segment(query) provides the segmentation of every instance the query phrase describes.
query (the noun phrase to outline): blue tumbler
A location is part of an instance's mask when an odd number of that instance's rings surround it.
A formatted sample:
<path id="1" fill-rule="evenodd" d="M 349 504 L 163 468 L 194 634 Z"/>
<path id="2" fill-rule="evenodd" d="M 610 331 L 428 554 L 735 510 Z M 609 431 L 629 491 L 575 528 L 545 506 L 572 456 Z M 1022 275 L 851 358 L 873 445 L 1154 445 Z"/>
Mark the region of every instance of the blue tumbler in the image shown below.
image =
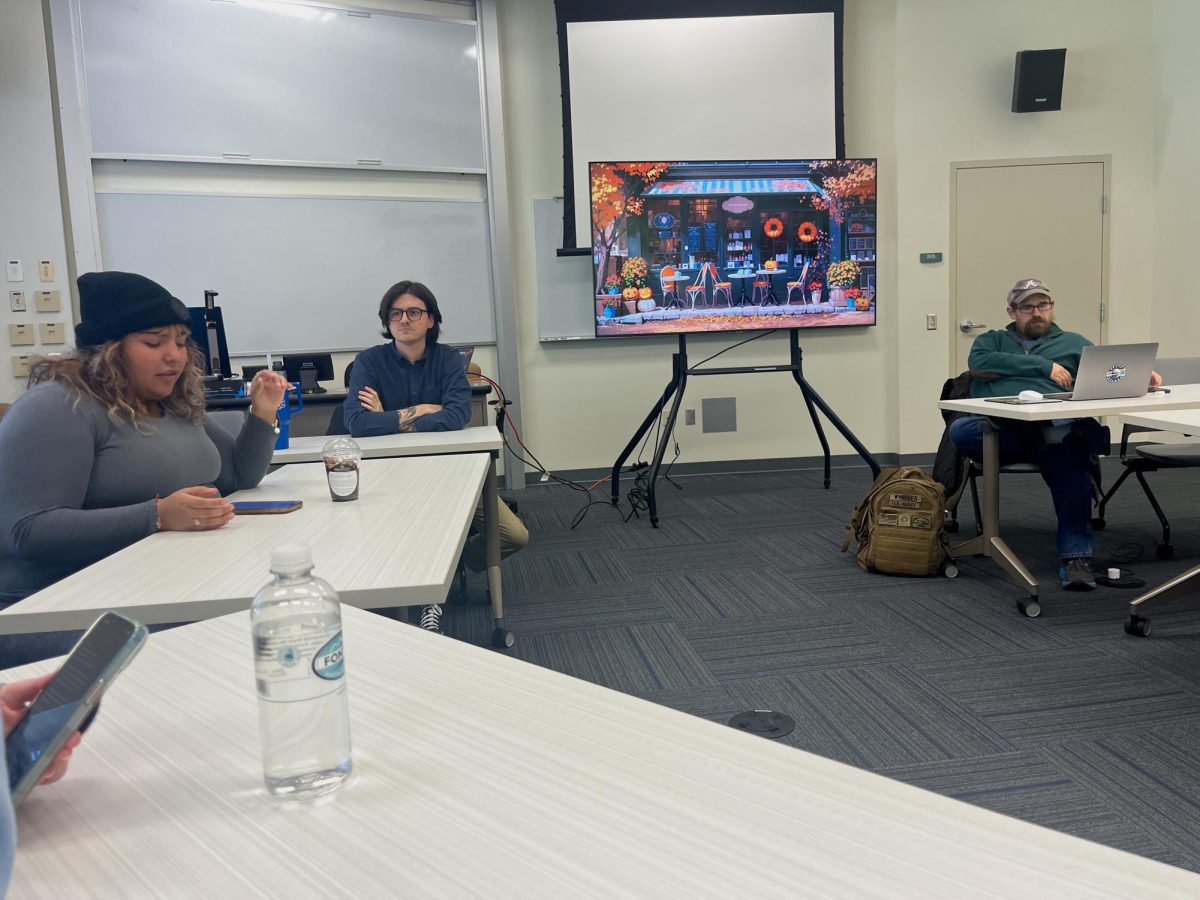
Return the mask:
<path id="1" fill-rule="evenodd" d="M 285 391 L 283 399 L 277 410 L 277 415 L 279 426 L 279 432 L 275 445 L 276 450 L 289 448 L 289 432 L 290 418 L 293 412 L 300 412 L 303 408 L 303 402 L 301 389 L 299 383 L 290 383 L 289 388 Z M 290 404 L 292 395 L 295 399 L 295 405 Z"/>

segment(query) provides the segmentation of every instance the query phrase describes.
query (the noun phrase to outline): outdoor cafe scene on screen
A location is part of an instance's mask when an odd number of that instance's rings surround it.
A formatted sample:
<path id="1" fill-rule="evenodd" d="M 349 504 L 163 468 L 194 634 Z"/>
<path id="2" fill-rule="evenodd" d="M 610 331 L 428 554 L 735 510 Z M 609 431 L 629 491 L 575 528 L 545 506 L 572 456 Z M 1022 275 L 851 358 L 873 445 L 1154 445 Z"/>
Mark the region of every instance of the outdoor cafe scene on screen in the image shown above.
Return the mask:
<path id="1" fill-rule="evenodd" d="M 672 162 L 603 162 L 589 165 L 596 335 L 605 336 L 813 327 L 874 325 L 876 320 L 876 160 L 847 160 Z"/>

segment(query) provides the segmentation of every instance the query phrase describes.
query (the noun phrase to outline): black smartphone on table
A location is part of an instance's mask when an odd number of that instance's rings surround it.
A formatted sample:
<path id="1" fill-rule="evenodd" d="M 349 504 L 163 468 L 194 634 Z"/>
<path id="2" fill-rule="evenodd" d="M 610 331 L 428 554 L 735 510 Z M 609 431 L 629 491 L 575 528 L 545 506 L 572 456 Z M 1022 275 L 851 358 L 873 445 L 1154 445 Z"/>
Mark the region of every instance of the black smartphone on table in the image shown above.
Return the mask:
<path id="1" fill-rule="evenodd" d="M 20 802 L 36 784 L 71 735 L 90 724 L 102 695 L 142 647 L 147 637 L 147 629 L 139 623 L 110 610 L 96 620 L 74 647 L 58 671 L 31 703 L 26 713 L 4 740 L 10 791 L 14 805 Z"/>
<path id="2" fill-rule="evenodd" d="M 258 514 L 281 514 L 290 512 L 301 508 L 303 504 L 301 500 L 264 500 L 260 501 L 232 501 L 235 514 L 241 515 Z"/>

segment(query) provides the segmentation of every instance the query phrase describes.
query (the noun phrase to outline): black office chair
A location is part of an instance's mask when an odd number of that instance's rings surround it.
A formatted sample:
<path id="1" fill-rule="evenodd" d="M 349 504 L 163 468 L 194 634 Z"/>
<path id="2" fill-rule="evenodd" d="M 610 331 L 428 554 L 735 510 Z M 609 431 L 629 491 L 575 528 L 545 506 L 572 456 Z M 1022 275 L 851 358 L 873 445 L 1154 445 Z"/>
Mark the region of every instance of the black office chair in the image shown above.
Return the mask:
<path id="1" fill-rule="evenodd" d="M 1156 546 L 1156 557 L 1161 560 L 1173 559 L 1170 524 L 1145 477 L 1145 473 L 1166 469 L 1200 468 L 1200 445 L 1151 443 L 1135 446 L 1133 454 L 1129 452 L 1128 443 L 1132 434 L 1155 431 L 1155 429 L 1126 424 L 1123 429 L 1120 450 L 1120 457 L 1124 470 L 1108 492 L 1102 495 L 1093 524 L 1094 529 L 1105 528 L 1105 510 L 1112 497 L 1131 474 L 1135 476 L 1160 523 L 1162 531 L 1162 543 Z M 1156 361 L 1155 369 L 1163 376 L 1165 384 L 1200 383 L 1200 358 L 1169 358 Z"/>

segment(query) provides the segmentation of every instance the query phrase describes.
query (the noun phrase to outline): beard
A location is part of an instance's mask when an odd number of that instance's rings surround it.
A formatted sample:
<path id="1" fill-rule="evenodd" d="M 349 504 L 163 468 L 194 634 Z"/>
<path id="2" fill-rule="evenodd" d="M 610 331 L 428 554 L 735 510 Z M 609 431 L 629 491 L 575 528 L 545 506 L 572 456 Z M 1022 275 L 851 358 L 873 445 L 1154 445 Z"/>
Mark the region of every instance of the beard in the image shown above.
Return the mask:
<path id="1" fill-rule="evenodd" d="M 1018 325 L 1018 331 L 1023 338 L 1032 339 L 1039 338 L 1045 335 L 1048 331 L 1052 324 L 1052 320 L 1044 318 L 1027 322 L 1022 325 Z"/>

